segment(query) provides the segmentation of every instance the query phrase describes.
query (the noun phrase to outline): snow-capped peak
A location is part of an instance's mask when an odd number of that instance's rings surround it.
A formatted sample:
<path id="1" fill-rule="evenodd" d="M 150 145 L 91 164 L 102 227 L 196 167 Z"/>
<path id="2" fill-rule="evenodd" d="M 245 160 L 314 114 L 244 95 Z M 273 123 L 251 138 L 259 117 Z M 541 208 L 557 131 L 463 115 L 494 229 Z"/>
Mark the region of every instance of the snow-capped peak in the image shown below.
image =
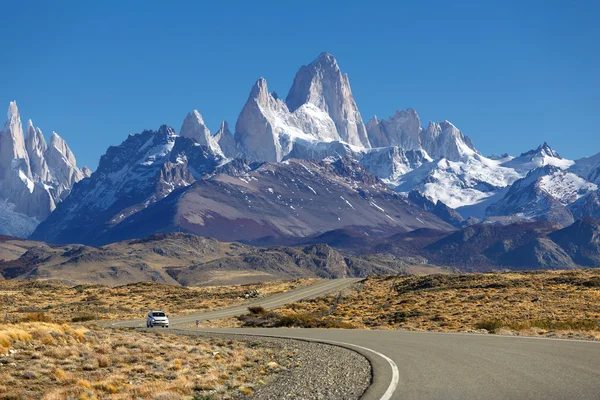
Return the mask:
<path id="1" fill-rule="evenodd" d="M 522 173 L 544 166 L 549 165 L 564 169 L 571 167 L 575 162 L 571 160 L 564 159 L 545 142 L 537 148 L 521 154 L 520 156 L 512 159 L 502 164 L 505 167 L 513 168 Z"/>
<path id="2" fill-rule="evenodd" d="M 11 122 L 11 124 L 13 120 L 17 118 L 20 120 L 19 112 L 16 101 L 11 101 L 8 108 L 7 115 L 7 122 Z"/>
<path id="3" fill-rule="evenodd" d="M 423 131 L 420 136 L 422 146 L 432 158 L 445 158 L 452 161 L 457 161 L 469 156 L 473 156 L 479 153 L 475 149 L 470 139 L 466 136 L 455 126 L 450 122 L 446 120 L 440 123 L 434 122 L 430 122 L 426 130 Z"/>
<path id="4" fill-rule="evenodd" d="M 520 157 L 549 157 L 558 159 L 562 159 L 562 157 L 545 142 L 539 146 L 535 149 L 524 153 L 522 153 Z"/>
<path id="5" fill-rule="evenodd" d="M 32 120 L 30 118 L 28 121 L 27 133 L 25 141 L 26 149 L 29 156 L 31 171 L 35 179 L 36 176 L 42 183 L 51 180 L 51 175 L 44 156 L 47 149 L 47 145 L 42 132 L 39 128 L 34 127 Z"/>
<path id="6" fill-rule="evenodd" d="M 291 88 L 286 98 L 286 103 L 290 111 L 293 112 L 302 106 L 309 103 L 328 114 L 335 124 L 338 134 L 342 141 L 357 146 L 367 148 L 371 147 L 363 121 L 351 91 L 348 75 L 342 74 L 335 58 L 330 53 L 322 53 L 311 63 L 301 67 L 295 77 Z"/>

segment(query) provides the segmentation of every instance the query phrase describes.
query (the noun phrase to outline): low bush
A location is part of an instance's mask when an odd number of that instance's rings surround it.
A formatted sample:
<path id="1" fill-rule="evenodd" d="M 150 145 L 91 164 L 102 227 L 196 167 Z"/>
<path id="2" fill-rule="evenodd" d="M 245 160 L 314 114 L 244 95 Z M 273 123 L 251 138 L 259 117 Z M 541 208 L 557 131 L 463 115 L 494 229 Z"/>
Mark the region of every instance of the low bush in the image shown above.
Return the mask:
<path id="1" fill-rule="evenodd" d="M 29 313 L 25 316 L 21 318 L 20 322 L 51 322 L 52 320 L 49 316 L 42 312 L 37 312 L 35 313 Z"/>
<path id="2" fill-rule="evenodd" d="M 600 331 L 600 321 L 591 319 L 579 319 L 559 320 L 539 319 L 535 319 L 530 321 L 518 322 L 510 324 L 509 327 L 515 330 L 521 330 L 533 328 L 537 328 L 549 331 L 550 330 L 560 330 L 591 331 Z"/>
<path id="3" fill-rule="evenodd" d="M 252 307 L 248 307 L 248 311 L 252 314 L 257 315 L 261 315 L 266 313 L 266 310 L 261 306 L 250 306 Z"/>
<path id="4" fill-rule="evenodd" d="M 502 321 L 498 320 L 485 320 L 479 322 L 475 324 L 475 328 L 478 329 L 484 329 L 491 333 L 494 333 L 499 329 L 505 325 Z"/>
<path id="5" fill-rule="evenodd" d="M 71 319 L 72 322 L 85 322 L 95 320 L 95 316 L 91 314 L 86 314 L 82 315 L 76 316 Z"/>

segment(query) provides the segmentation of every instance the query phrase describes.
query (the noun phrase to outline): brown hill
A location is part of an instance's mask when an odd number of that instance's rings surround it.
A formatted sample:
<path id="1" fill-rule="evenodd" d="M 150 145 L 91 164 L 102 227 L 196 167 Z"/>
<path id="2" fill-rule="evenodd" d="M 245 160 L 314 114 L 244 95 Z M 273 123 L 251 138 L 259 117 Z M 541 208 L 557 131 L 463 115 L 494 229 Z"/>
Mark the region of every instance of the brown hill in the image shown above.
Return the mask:
<path id="1" fill-rule="evenodd" d="M 7 279 L 52 279 L 72 284 L 95 283 L 113 286 L 142 281 L 150 281 L 179 285 L 212 285 L 235 284 L 307 277 L 337 278 L 351 276 L 366 276 L 373 273 L 391 273 L 399 271 L 399 265 L 376 261 L 353 262 L 352 258 L 344 257 L 328 245 L 320 244 L 297 247 L 255 247 L 234 242 L 228 243 L 189 234 L 171 233 L 155 235 L 146 239 L 136 239 L 119 242 L 100 247 L 77 245 L 52 246 L 37 242 L 37 246 L 30 248 L 20 258 L 0 263 L 0 274 Z"/>

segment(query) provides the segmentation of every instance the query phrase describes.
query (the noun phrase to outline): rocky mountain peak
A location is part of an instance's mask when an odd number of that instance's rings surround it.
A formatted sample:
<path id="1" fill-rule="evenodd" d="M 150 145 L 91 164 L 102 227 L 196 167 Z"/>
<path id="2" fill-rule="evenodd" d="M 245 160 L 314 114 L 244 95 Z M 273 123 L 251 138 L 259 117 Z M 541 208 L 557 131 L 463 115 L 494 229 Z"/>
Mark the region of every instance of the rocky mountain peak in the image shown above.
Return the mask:
<path id="1" fill-rule="evenodd" d="M 8 108 L 7 115 L 7 123 L 9 124 L 13 124 L 17 123 L 17 120 L 20 124 L 20 116 L 16 101 L 11 101 Z"/>
<path id="2" fill-rule="evenodd" d="M 376 117 L 370 120 L 366 127 L 370 141 L 373 147 L 398 146 L 406 150 L 415 150 L 421 148 L 420 134 L 422 130 L 419 117 L 414 109 L 399 110 L 392 116 L 386 120 L 377 120 Z"/>
<path id="3" fill-rule="evenodd" d="M 59 152 L 71 166 L 76 166 L 76 160 L 74 155 L 64 139 L 57 134 L 59 133 L 53 132 L 50 138 L 48 148 L 49 152 L 55 150 Z"/>
<path id="4" fill-rule="evenodd" d="M 334 72 L 340 72 L 340 69 L 336 59 L 333 55 L 327 52 L 322 52 L 315 60 L 311 62 L 310 66 L 318 69 L 325 70 L 331 70 Z"/>
<path id="5" fill-rule="evenodd" d="M 25 143 L 30 162 L 30 166 L 33 177 L 42 182 L 46 182 L 51 180 L 50 171 L 46 162 L 44 155 L 47 149 L 47 145 L 42 132 L 39 128 L 35 128 L 31 119 L 28 122 L 27 133 Z"/>
<path id="6" fill-rule="evenodd" d="M 230 129 L 229 131 L 229 126 L 227 122 L 228 121 L 223 120 L 221 123 L 218 131 L 217 134 L 222 133 L 227 133 L 231 134 Z"/>
<path id="7" fill-rule="evenodd" d="M 215 133 L 214 139 L 218 144 L 224 156 L 230 158 L 235 157 L 238 153 L 237 146 L 233 135 L 230 131 L 227 121 L 223 120 L 220 125 L 220 127 L 216 134 Z"/>
<path id="8" fill-rule="evenodd" d="M 66 197 L 75 182 L 82 178 L 82 174 L 75 164 L 75 158 L 64 140 L 54 133 L 48 145 L 45 140 L 42 131 L 34 125 L 32 121 L 28 119 L 25 137 L 17 103 L 13 101 L 9 104 L 6 121 L 0 133 L 0 199 L 8 205 L 0 211 L 0 233 L 4 234 L 25 236 L 32 232 L 38 223 L 46 218 L 54 209 L 56 204 Z"/>
<path id="9" fill-rule="evenodd" d="M 347 75 L 342 74 L 334 57 L 328 53 L 323 53 L 311 63 L 301 67 L 295 77 L 291 88 L 286 98 L 286 103 L 290 111 L 293 112 L 305 104 L 309 103 L 328 114 L 334 122 L 341 140 L 350 144 L 367 148 L 371 147 L 363 121 L 353 96 Z"/>
<path id="10" fill-rule="evenodd" d="M 549 146 L 547 142 L 544 143 L 537 147 L 537 148 L 521 154 L 519 157 L 550 157 L 559 159 L 563 159 L 558 153 Z"/>
<path id="11" fill-rule="evenodd" d="M 269 93 L 267 82 L 264 77 L 260 77 L 255 83 L 252 88 L 249 96 L 249 100 L 252 99 L 256 100 L 260 104 L 267 104 L 269 97 L 273 96 Z"/>
<path id="12" fill-rule="evenodd" d="M 19 166 L 28 177 L 31 177 L 28 157 L 25 146 L 25 139 L 19 112 L 16 102 L 12 101 L 9 105 L 7 113 L 7 119 L 0 134 L 0 155 L 2 159 L 1 164 L 11 164 L 13 160 L 19 160 Z"/>
<path id="13" fill-rule="evenodd" d="M 198 110 L 194 110 L 190 113 L 188 113 L 184 121 L 180 130 L 180 135 L 184 137 L 188 137 L 195 140 L 199 144 L 207 147 L 217 154 L 221 154 L 221 150 L 216 140 L 212 136 L 209 129 L 207 128 L 201 115 Z"/>
<path id="14" fill-rule="evenodd" d="M 421 132 L 420 138 L 422 147 L 432 158 L 436 159 L 445 158 L 452 161 L 458 161 L 478 153 L 474 147 L 470 139 L 466 136 L 450 122 L 446 120 L 442 122 L 429 122 L 427 129 Z"/>
<path id="15" fill-rule="evenodd" d="M 26 133 L 26 144 L 28 152 L 29 150 L 29 143 L 37 149 L 41 150 L 42 154 L 47 148 L 47 145 L 41 129 L 34 126 L 32 121 L 30 118 L 28 121 L 28 125 Z"/>

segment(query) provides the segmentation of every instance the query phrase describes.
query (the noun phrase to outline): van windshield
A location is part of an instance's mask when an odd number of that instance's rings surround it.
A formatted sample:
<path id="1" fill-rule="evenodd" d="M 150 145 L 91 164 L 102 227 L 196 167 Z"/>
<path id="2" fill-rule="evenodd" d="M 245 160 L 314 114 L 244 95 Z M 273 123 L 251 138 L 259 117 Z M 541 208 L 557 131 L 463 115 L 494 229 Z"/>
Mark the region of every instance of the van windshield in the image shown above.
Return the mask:
<path id="1" fill-rule="evenodd" d="M 164 312 L 153 312 L 152 315 L 154 317 L 164 317 L 166 316 Z"/>

